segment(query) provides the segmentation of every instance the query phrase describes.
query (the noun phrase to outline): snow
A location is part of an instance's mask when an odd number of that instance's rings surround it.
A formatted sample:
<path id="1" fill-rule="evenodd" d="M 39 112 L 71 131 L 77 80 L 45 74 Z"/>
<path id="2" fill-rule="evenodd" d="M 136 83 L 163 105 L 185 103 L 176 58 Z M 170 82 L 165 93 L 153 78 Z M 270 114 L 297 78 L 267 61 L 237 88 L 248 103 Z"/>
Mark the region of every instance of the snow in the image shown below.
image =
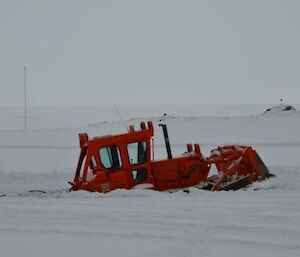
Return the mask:
<path id="1" fill-rule="evenodd" d="M 249 188 L 235 192 L 209 192 L 191 188 L 188 193 L 181 190 L 172 193 L 138 189 L 132 190 L 117 190 L 107 194 L 100 194 L 84 192 L 68 192 L 68 181 L 72 180 L 79 152 L 78 143 L 78 133 L 86 131 L 92 136 L 118 133 L 124 131 L 124 123 L 112 117 L 109 122 L 96 118 L 86 126 L 79 123 L 80 116 L 70 115 L 71 120 L 65 120 L 64 128 L 59 128 L 61 121 L 56 124 L 54 119 L 48 128 L 41 127 L 25 131 L 5 127 L 2 123 L 0 134 L 0 196 L 5 193 L 6 197 L 0 197 L 0 242 L 1 256 L 41 256 L 45 257 L 88 256 L 221 256 L 299 256 L 300 250 L 300 141 L 299 137 L 300 125 L 300 115 L 299 111 L 263 113 L 266 108 L 257 113 L 257 107 L 249 106 L 238 115 L 218 116 L 208 112 L 190 115 L 188 107 L 185 112 L 180 108 L 173 105 L 173 112 L 165 117 L 157 115 L 147 106 L 144 113 L 144 118 L 135 118 L 127 117 L 126 123 L 138 124 L 141 120 L 153 120 L 155 124 L 155 159 L 164 158 L 166 154 L 161 129 L 157 126 L 162 118 L 167 124 L 174 155 L 184 153 L 186 143 L 201 143 L 203 154 L 207 156 L 217 144 L 236 143 L 253 145 L 272 172 L 276 177 L 263 182 L 253 184 Z M 28 193 L 32 190 L 46 190 L 46 195 L 40 192 Z M 143 116 L 143 107 L 139 106 L 139 117 Z M 6 115 L 14 112 L 6 106 Z M 42 112 L 47 112 L 45 106 Z"/>

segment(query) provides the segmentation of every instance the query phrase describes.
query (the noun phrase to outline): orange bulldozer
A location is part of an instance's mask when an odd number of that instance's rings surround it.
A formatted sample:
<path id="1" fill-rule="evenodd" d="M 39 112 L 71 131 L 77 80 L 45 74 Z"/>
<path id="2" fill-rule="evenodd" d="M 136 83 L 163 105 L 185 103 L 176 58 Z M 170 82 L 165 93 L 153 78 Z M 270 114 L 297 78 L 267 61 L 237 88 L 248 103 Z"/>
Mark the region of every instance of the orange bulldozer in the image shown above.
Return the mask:
<path id="1" fill-rule="evenodd" d="M 211 155 L 207 158 L 202 154 L 199 144 L 187 144 L 187 150 L 183 155 L 176 157 L 172 156 L 166 124 L 159 124 L 163 131 L 168 158 L 161 160 L 154 160 L 154 147 L 153 138 L 154 132 L 153 123 L 150 121 L 146 123 L 141 121 L 140 130 L 135 130 L 134 126 L 130 125 L 127 133 L 117 135 L 98 137 L 90 139 L 86 133 L 79 134 L 81 152 L 79 158 L 75 176 L 73 182 L 69 182 L 71 191 L 84 190 L 92 192 L 101 192 L 105 193 L 120 188 L 127 189 L 140 188 L 144 188 L 162 191 L 167 190 L 185 189 L 192 186 L 213 191 L 226 190 L 236 190 L 245 187 L 253 182 L 263 180 L 272 176 L 268 169 L 254 149 L 250 146 L 236 145 L 232 145 L 220 146 L 211 151 Z M 216 166 L 218 174 L 208 177 L 210 169 L 212 165 Z"/>

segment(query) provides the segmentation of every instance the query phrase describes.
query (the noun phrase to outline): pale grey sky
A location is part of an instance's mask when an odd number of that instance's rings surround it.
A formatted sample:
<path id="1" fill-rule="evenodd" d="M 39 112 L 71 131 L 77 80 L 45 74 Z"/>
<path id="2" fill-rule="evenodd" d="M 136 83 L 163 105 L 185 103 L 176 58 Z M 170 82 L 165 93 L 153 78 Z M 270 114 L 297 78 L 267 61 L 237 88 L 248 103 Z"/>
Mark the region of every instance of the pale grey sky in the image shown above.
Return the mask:
<path id="1" fill-rule="evenodd" d="M 0 105 L 23 104 L 23 67 L 25 63 L 28 67 L 28 84 L 29 104 L 34 105 L 141 103 L 276 103 L 282 97 L 287 102 L 300 104 L 300 0 L 249 0 L 245 1 L 221 0 L 151 0 L 147 1 L 137 0 L 43 0 L 0 0 Z"/>

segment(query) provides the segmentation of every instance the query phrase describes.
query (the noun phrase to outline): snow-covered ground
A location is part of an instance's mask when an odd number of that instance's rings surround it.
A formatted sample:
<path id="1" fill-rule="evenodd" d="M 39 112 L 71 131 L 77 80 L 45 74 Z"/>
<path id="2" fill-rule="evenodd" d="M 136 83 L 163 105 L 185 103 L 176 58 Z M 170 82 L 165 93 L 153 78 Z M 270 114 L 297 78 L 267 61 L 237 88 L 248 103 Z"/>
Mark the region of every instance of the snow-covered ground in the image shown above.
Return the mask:
<path id="1" fill-rule="evenodd" d="M 167 124 L 174 154 L 179 154 L 185 151 L 185 143 L 201 143 L 202 149 L 206 156 L 217 144 L 236 143 L 253 145 L 269 168 L 277 177 L 251 186 L 245 190 L 234 192 L 207 192 L 192 188 L 189 194 L 180 191 L 173 193 L 138 190 L 129 191 L 119 190 L 104 195 L 84 192 L 67 192 L 68 186 L 66 182 L 72 179 L 78 156 L 78 133 L 85 131 L 92 135 L 114 134 L 125 130 L 124 124 L 117 115 L 114 107 L 100 107 L 107 110 L 103 114 L 95 107 L 87 117 L 79 106 L 74 109 L 44 108 L 35 110 L 42 120 L 26 131 L 21 130 L 21 126 L 10 123 L 17 114 L 16 108 L 2 107 L 0 111 L 4 116 L 0 128 L 0 195 L 5 193 L 7 197 L 0 197 L 0 256 L 43 256 L 47 257 L 86 256 L 220 256 L 300 256 L 300 112 L 294 110 L 283 112 L 279 108 L 263 113 L 266 108 L 259 106 L 229 106 L 225 107 L 199 106 L 132 106 L 119 108 L 126 124 L 132 123 L 137 124 L 142 120 L 152 119 L 155 124 L 155 159 L 162 158 L 166 155 L 161 131 L 157 126 L 162 118 Z M 27 192 L 32 189 L 47 190 L 47 195 Z M 160 115 L 167 113 L 166 117 Z"/>

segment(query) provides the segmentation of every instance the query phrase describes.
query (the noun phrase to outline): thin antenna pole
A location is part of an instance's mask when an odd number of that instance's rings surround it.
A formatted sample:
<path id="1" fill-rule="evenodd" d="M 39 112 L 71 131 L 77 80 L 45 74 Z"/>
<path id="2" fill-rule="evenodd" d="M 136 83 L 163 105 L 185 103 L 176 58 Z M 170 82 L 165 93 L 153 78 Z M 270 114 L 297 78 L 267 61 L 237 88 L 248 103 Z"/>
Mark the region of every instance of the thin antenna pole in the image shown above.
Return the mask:
<path id="1" fill-rule="evenodd" d="M 26 85 L 27 79 L 27 75 L 26 64 L 24 67 L 24 130 L 27 130 L 27 90 L 26 86 L 28 85 Z"/>
<path id="2" fill-rule="evenodd" d="M 128 129 L 128 126 L 122 116 L 117 106 L 118 105 L 113 105 L 122 122 L 125 128 Z"/>

